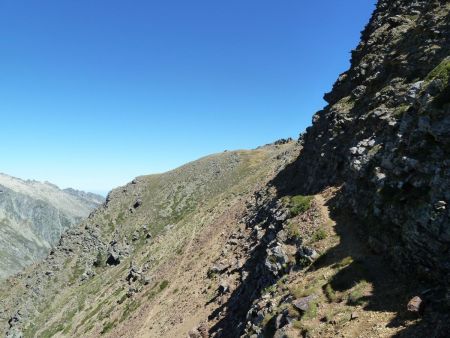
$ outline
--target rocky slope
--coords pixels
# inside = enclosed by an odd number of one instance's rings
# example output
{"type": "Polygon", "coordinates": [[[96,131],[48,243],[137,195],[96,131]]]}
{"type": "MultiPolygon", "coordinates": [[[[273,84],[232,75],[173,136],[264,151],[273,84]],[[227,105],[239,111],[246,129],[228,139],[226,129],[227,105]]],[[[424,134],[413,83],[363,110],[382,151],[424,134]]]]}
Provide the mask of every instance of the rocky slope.
{"type": "Polygon", "coordinates": [[[367,239],[373,250],[388,257],[396,268],[427,282],[433,290],[426,298],[434,298],[447,312],[450,305],[450,251],[450,227],[448,205],[450,198],[450,4],[446,1],[423,1],[381,0],[369,23],[362,34],[362,41],[352,53],[351,68],[339,77],[331,92],[324,96],[329,105],[314,116],[312,125],[303,137],[304,148],[300,157],[292,167],[289,174],[296,184],[284,187],[306,193],[316,193],[328,186],[343,186],[335,203],[350,211],[362,222],[367,239]]]}
{"type": "Polygon", "coordinates": [[[241,337],[448,337],[450,331],[449,221],[450,81],[450,2],[435,0],[380,0],[356,50],[352,52],[351,68],[341,75],[326,99],[329,104],[314,116],[312,125],[298,143],[282,141],[251,151],[226,152],[201,159],[165,174],[139,177],[129,184],[110,193],[105,204],[78,227],[67,232],[45,261],[10,279],[0,287],[0,328],[10,337],[241,337]]]}
{"type": "Polygon", "coordinates": [[[71,226],[79,222],[84,218],[88,216],[91,211],[103,202],[103,197],[78,191],[72,189],[62,190],[48,182],[26,181],[3,174],[0,175],[0,280],[23,269],[24,267],[33,263],[47,255],[51,247],[57,243],[62,233],[71,226]]]}
{"type": "MultiPolygon", "coordinates": [[[[167,291],[183,294],[192,317],[192,324],[188,320],[177,330],[185,330],[184,336],[199,318],[193,307],[205,300],[206,295],[190,305],[187,299],[201,291],[189,281],[183,272],[190,269],[185,265],[201,263],[201,269],[208,269],[209,261],[218,248],[211,248],[205,243],[218,237],[222,240],[221,229],[227,232],[234,228],[236,214],[241,214],[248,199],[298,154],[298,144],[291,141],[262,147],[252,151],[226,152],[201,159],[164,174],[138,177],[125,187],[117,188],[110,193],[104,206],[96,210],[81,225],[66,232],[58,244],[44,261],[7,280],[0,289],[0,329],[12,336],[38,337],[61,336],[97,336],[108,332],[122,336],[130,334],[131,316],[140,311],[147,312],[150,306],[157,312],[156,300],[167,291]],[[195,248],[196,257],[189,254],[195,248]]],[[[173,320],[162,308],[165,320],[173,320]]],[[[142,326],[148,329],[149,320],[142,326]]],[[[159,321],[161,325],[167,325],[167,321],[159,321]]],[[[144,331],[143,336],[153,335],[144,331]]],[[[163,328],[162,333],[171,336],[163,328]]]]}

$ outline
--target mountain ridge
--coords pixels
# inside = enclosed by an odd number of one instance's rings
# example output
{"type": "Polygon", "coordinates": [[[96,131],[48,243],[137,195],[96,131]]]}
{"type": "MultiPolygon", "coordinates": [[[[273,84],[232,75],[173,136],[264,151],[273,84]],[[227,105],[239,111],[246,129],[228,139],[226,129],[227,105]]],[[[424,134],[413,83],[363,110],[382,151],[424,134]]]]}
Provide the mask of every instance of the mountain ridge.
{"type": "Polygon", "coordinates": [[[1,240],[1,254],[2,260],[0,268],[0,277],[4,278],[19,271],[24,267],[46,256],[51,247],[57,243],[62,233],[67,229],[89,215],[92,210],[103,202],[103,198],[93,194],[85,194],[74,191],[61,190],[56,185],[46,182],[40,182],[32,180],[24,180],[0,173],[0,198],[1,240]]]}
{"type": "Polygon", "coordinates": [[[331,92],[324,95],[328,105],[313,116],[313,123],[298,141],[279,142],[249,151],[231,151],[205,157],[163,174],[141,176],[109,193],[105,204],[78,226],[67,231],[47,259],[0,284],[0,328],[9,337],[188,337],[192,338],[229,337],[447,337],[450,330],[449,204],[450,200],[449,154],[450,146],[450,2],[441,0],[380,0],[352,56],[350,69],[339,76],[331,92]]]}

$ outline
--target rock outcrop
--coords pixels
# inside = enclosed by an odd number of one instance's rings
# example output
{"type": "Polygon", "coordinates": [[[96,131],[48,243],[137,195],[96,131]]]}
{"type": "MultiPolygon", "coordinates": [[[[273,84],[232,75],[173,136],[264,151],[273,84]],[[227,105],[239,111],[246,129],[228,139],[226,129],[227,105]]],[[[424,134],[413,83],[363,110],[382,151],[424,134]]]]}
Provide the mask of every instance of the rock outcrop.
{"type": "MultiPolygon", "coordinates": [[[[364,230],[373,249],[388,256],[396,268],[426,279],[435,284],[450,285],[450,215],[448,205],[450,201],[450,7],[449,1],[407,0],[380,0],[370,22],[362,33],[362,41],[352,53],[351,68],[339,76],[331,92],[325,95],[328,106],[314,115],[312,125],[302,137],[303,149],[296,163],[292,166],[289,180],[284,179],[286,190],[294,189],[307,193],[316,193],[328,186],[344,185],[339,200],[341,210],[349,210],[364,223],[364,230]]],[[[445,302],[450,305],[449,297],[445,302]]]]}

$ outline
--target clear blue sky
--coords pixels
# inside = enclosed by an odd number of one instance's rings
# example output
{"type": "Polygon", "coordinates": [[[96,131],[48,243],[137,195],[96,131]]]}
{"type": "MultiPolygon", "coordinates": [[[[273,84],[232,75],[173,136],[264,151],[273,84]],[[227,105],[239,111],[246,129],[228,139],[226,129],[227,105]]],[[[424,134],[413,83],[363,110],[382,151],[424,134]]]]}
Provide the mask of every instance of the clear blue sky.
{"type": "Polygon", "coordinates": [[[129,181],[138,175],[165,171],[207,154],[230,149],[252,148],[285,137],[295,137],[309,125],[314,112],[324,106],[323,93],[329,91],[337,76],[348,68],[350,52],[357,44],[362,30],[374,8],[375,0],[282,0],[228,0],[224,1],[198,0],[131,1],[105,0],[1,0],[0,5],[0,172],[28,179],[48,180],[61,186],[104,192],[129,181]]]}

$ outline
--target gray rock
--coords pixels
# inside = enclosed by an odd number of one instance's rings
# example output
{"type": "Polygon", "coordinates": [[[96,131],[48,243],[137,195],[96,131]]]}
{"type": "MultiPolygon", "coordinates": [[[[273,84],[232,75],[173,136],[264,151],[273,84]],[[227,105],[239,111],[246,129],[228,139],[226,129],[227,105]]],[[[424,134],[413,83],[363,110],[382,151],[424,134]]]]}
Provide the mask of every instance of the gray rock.
{"type": "Polygon", "coordinates": [[[310,305],[312,301],[316,299],[318,297],[315,295],[309,295],[311,296],[304,297],[297,299],[296,299],[291,303],[295,306],[294,307],[303,312],[306,312],[309,308],[310,305]]]}

